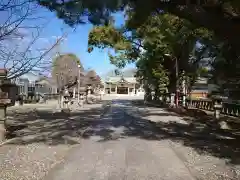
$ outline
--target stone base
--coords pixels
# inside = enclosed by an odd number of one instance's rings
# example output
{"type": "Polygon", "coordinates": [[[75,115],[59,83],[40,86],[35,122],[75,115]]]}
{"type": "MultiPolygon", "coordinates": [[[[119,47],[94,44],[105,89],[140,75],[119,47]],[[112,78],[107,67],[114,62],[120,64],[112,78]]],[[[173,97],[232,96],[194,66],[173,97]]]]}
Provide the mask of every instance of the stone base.
{"type": "Polygon", "coordinates": [[[80,100],[78,104],[81,108],[82,107],[84,106],[84,101],[82,100],[80,100]]]}
{"type": "Polygon", "coordinates": [[[0,141],[1,141],[5,140],[6,128],[6,123],[5,125],[6,121],[5,123],[6,117],[6,106],[0,106],[0,141]]]}
{"type": "Polygon", "coordinates": [[[61,111],[61,112],[69,114],[70,113],[70,109],[68,108],[63,108],[61,111]]]}
{"type": "Polygon", "coordinates": [[[19,101],[16,101],[15,104],[15,106],[20,106],[20,105],[19,101]]]}
{"type": "Polygon", "coordinates": [[[6,130],[4,123],[1,123],[0,126],[0,142],[1,142],[5,140],[6,130]]]}
{"type": "Polygon", "coordinates": [[[88,99],[87,104],[93,104],[93,101],[89,100],[88,99]]]}
{"type": "Polygon", "coordinates": [[[227,123],[228,122],[222,121],[220,121],[219,124],[221,129],[227,130],[231,129],[227,123]]]}

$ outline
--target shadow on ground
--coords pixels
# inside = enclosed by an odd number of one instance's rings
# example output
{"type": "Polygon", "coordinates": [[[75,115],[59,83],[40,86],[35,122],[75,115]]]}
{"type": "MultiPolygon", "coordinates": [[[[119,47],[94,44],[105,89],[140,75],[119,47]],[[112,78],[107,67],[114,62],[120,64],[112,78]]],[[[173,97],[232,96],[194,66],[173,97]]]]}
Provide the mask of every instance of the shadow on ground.
{"type": "Polygon", "coordinates": [[[84,130],[98,123],[101,115],[106,112],[108,108],[107,103],[103,103],[102,107],[82,110],[78,112],[72,112],[68,113],[60,112],[54,112],[50,110],[34,110],[26,112],[14,112],[9,114],[6,122],[6,126],[7,130],[6,137],[8,139],[15,139],[7,144],[16,144],[21,145],[35,143],[43,143],[51,145],[66,144],[75,144],[79,143],[80,138],[84,130]]]}
{"type": "MultiPolygon", "coordinates": [[[[148,128],[149,135],[145,136],[144,133],[136,133],[129,132],[130,134],[134,134],[142,138],[147,138],[155,140],[165,139],[169,139],[175,141],[180,142],[184,145],[195,149],[198,153],[202,154],[203,153],[212,155],[221,158],[225,158],[229,160],[228,162],[235,164],[240,164],[240,119],[225,116],[220,118],[220,120],[215,120],[212,116],[201,110],[193,109],[179,109],[165,108],[165,113],[146,113],[146,116],[154,115],[158,115],[160,120],[161,117],[169,118],[166,116],[177,116],[181,118],[185,123],[173,122],[164,122],[160,121],[155,123],[147,121],[144,116],[141,121],[136,120],[135,123],[136,126],[145,127],[141,130],[146,132],[148,128]],[[226,122],[229,128],[227,129],[222,129],[219,123],[223,121],[226,122]]],[[[137,106],[143,106],[140,100],[133,103],[137,106]]],[[[152,107],[158,107],[153,105],[152,105],[152,107]]]]}
{"type": "MultiPolygon", "coordinates": [[[[98,137],[97,141],[102,142],[124,138],[133,137],[148,140],[165,140],[165,139],[179,142],[186,146],[193,148],[199,153],[209,154],[221,158],[227,159],[229,163],[240,164],[240,129],[238,128],[228,130],[220,128],[211,116],[201,116],[197,113],[194,113],[190,116],[164,111],[164,113],[158,113],[159,121],[155,123],[148,120],[146,116],[150,116],[150,113],[142,114],[137,119],[131,114],[125,113],[124,109],[110,106],[105,106],[102,108],[98,108],[75,113],[71,113],[68,117],[66,114],[45,112],[33,112],[26,117],[19,115],[17,115],[19,124],[26,125],[20,130],[13,130],[12,134],[19,138],[17,141],[13,141],[13,144],[24,144],[40,142],[53,145],[60,144],[74,144],[79,143],[80,137],[85,138],[98,137]],[[180,116],[185,123],[169,121],[167,122],[161,121],[161,118],[167,119],[170,116],[180,116]],[[100,114],[102,114],[100,120],[99,121],[100,114]]],[[[139,102],[134,102],[135,106],[143,107],[143,103],[139,102]]],[[[132,107],[129,104],[125,106],[132,107]]]]}

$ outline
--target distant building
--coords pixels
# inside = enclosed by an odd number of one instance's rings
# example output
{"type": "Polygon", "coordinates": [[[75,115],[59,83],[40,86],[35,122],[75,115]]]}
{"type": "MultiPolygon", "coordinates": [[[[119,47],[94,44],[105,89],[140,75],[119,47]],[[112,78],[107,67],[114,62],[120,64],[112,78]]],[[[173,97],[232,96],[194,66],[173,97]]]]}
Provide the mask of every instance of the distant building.
{"type": "Polygon", "coordinates": [[[207,98],[208,95],[212,93],[212,92],[217,90],[217,86],[213,84],[209,84],[208,82],[208,78],[201,77],[200,76],[194,84],[190,93],[189,93],[191,98],[207,98]]]}
{"type": "Polygon", "coordinates": [[[208,95],[218,90],[218,86],[209,82],[209,72],[211,69],[211,65],[210,67],[209,62],[211,62],[211,58],[202,58],[199,63],[200,67],[204,67],[202,68],[206,69],[206,72],[201,74],[201,77],[198,77],[192,88],[191,93],[190,91],[190,96],[193,98],[207,98],[208,95]]]}
{"type": "Polygon", "coordinates": [[[15,82],[18,88],[17,87],[18,91],[17,94],[21,94],[27,96],[37,94],[50,94],[57,93],[57,87],[53,80],[50,78],[35,74],[36,73],[30,72],[18,77],[15,81],[15,82]]]}
{"type": "Polygon", "coordinates": [[[116,75],[109,73],[110,76],[107,76],[104,81],[104,90],[105,94],[123,94],[130,95],[139,94],[144,91],[143,90],[142,86],[137,80],[135,76],[134,78],[135,73],[132,69],[130,74],[130,71],[125,71],[128,73],[121,73],[121,75],[116,75]]]}
{"type": "Polygon", "coordinates": [[[40,79],[35,82],[35,93],[38,94],[56,94],[58,93],[58,89],[57,85],[53,79],[48,77],[41,77],[40,79]]]}

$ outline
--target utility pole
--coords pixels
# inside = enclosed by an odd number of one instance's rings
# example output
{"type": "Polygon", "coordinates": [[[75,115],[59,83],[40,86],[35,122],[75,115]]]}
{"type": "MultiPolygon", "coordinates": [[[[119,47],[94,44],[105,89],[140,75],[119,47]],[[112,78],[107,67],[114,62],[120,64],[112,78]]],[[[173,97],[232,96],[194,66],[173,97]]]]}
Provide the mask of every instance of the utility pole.
{"type": "Polygon", "coordinates": [[[178,62],[177,58],[175,56],[175,60],[176,72],[176,107],[178,107],[179,101],[179,86],[178,88],[179,84],[179,78],[177,77],[179,77],[178,62]]]}
{"type": "Polygon", "coordinates": [[[78,79],[78,104],[80,101],[80,77],[81,71],[81,67],[82,66],[78,65],[79,70],[78,79]]]}
{"type": "Polygon", "coordinates": [[[186,107],[186,80],[185,73],[183,70],[183,79],[182,83],[183,95],[183,99],[182,103],[183,107],[186,107]]]}

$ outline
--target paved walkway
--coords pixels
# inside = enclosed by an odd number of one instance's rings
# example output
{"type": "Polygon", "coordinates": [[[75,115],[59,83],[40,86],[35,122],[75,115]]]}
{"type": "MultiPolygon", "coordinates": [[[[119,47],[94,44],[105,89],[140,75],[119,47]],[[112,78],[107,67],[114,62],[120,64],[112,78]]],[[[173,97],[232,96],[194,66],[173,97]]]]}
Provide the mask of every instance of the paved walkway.
{"type": "Polygon", "coordinates": [[[65,162],[54,169],[44,180],[63,180],[67,179],[72,180],[80,178],[86,180],[94,179],[103,180],[107,179],[116,180],[147,180],[151,179],[156,180],[195,180],[188,169],[178,157],[170,146],[168,141],[150,141],[146,139],[138,138],[136,133],[145,133],[139,127],[139,130],[131,129],[132,117],[126,114],[124,108],[127,103],[119,100],[120,101],[113,101],[111,106],[98,122],[94,122],[90,127],[83,132],[83,136],[85,139],[81,141],[81,147],[75,149],[68,157],[65,162]]]}
{"type": "Polygon", "coordinates": [[[13,180],[17,179],[30,180],[73,180],[77,179],[90,180],[103,180],[107,179],[112,180],[235,180],[240,179],[240,163],[231,161],[236,160],[239,155],[237,151],[231,151],[230,153],[234,158],[222,153],[217,147],[218,147],[226,153],[229,147],[223,146],[227,142],[223,139],[219,140],[213,139],[213,135],[201,129],[202,125],[200,123],[194,124],[183,117],[179,117],[175,114],[160,108],[155,108],[140,106],[133,106],[129,97],[115,97],[107,101],[102,105],[94,105],[81,111],[79,110],[73,111],[69,116],[59,113],[50,113],[42,110],[24,121],[28,125],[22,132],[17,134],[20,140],[16,141],[11,145],[5,145],[0,148],[0,179],[13,180]]]}
{"type": "Polygon", "coordinates": [[[119,141],[110,141],[102,143],[98,143],[93,141],[85,140],[81,143],[82,147],[75,150],[66,160],[66,162],[60,165],[45,178],[45,180],[65,180],[67,179],[72,180],[80,178],[87,180],[93,179],[100,180],[104,180],[108,179],[115,180],[147,180],[151,179],[156,180],[192,180],[194,179],[181,161],[169,147],[168,143],[166,142],[157,143],[133,138],[123,139],[119,141]]]}

